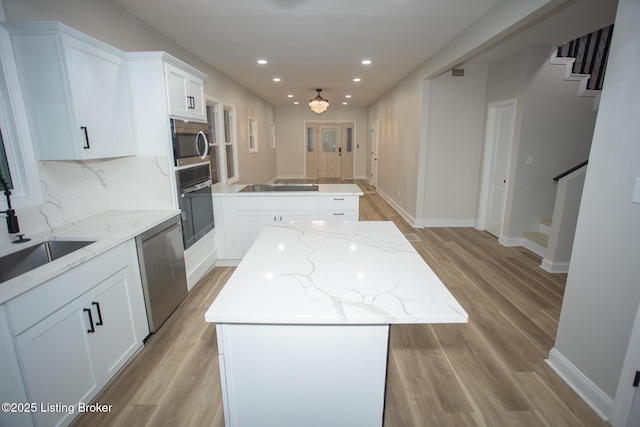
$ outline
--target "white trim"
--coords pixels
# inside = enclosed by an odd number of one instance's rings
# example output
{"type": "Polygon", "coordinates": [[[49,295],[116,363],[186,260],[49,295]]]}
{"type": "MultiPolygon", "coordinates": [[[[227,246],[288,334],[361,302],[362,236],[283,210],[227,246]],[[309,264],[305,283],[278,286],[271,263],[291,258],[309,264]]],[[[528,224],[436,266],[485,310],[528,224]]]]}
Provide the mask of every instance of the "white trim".
{"type": "Polygon", "coordinates": [[[628,426],[629,418],[633,404],[635,394],[638,393],[639,388],[633,387],[632,382],[635,372],[640,366],[640,304],[637,310],[633,328],[621,372],[615,396],[611,418],[611,424],[616,427],[623,427],[628,426]]]}
{"type": "Polygon", "coordinates": [[[604,421],[608,421],[611,415],[613,406],[613,400],[555,348],[552,348],[549,354],[549,358],[544,361],[579,395],[604,421]]]}
{"type": "Polygon", "coordinates": [[[406,211],[391,198],[379,188],[376,188],[378,194],[394,208],[412,227],[417,228],[421,228],[416,223],[416,218],[411,215],[406,211]]]}
{"type": "Polygon", "coordinates": [[[305,176],[303,175],[279,175],[278,174],[277,179],[305,179],[305,176]]]}
{"type": "Polygon", "coordinates": [[[523,242],[524,238],[522,237],[516,237],[516,238],[504,236],[500,236],[498,240],[501,245],[508,247],[523,246],[523,242]]]}
{"type": "Polygon", "coordinates": [[[474,219],[422,219],[422,228],[433,227],[433,228],[442,227],[474,227],[475,222],[474,219]]]}
{"type": "Polygon", "coordinates": [[[568,273],[570,262],[554,262],[544,258],[543,259],[540,267],[546,271],[552,273],[568,273]]]}
{"type": "Polygon", "coordinates": [[[546,252],[546,247],[543,246],[525,237],[523,237],[522,242],[522,246],[532,252],[541,257],[544,257],[546,252]]]}
{"type": "Polygon", "coordinates": [[[553,65],[565,65],[565,75],[564,79],[567,81],[576,81],[579,83],[578,96],[583,97],[595,97],[592,111],[597,112],[599,105],[601,91],[587,89],[588,82],[591,76],[590,74],[583,74],[573,73],[573,65],[575,61],[575,58],[558,57],[557,54],[558,46],[551,46],[551,54],[548,62],[553,65]]]}
{"type": "Polygon", "coordinates": [[[217,259],[215,263],[215,267],[236,267],[240,264],[241,260],[242,259],[217,259]]]}

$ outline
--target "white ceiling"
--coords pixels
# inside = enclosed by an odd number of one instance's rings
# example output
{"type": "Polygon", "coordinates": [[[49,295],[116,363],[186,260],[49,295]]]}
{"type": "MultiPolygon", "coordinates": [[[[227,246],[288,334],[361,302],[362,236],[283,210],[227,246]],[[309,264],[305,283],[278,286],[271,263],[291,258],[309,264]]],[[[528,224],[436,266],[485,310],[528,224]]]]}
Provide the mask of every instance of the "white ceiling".
{"type": "MultiPolygon", "coordinates": [[[[198,57],[276,106],[292,105],[295,99],[304,105],[315,96],[315,88],[323,88],[322,95],[334,105],[346,101],[352,106],[368,106],[494,5],[498,0],[182,0],[112,0],[198,57]],[[268,65],[257,65],[257,59],[268,59],[268,65]],[[361,64],[362,59],[370,59],[373,64],[366,66],[361,64]],[[363,79],[358,83],[352,82],[355,77],[363,79]],[[282,79],[279,83],[273,81],[274,76],[282,79]]],[[[509,46],[510,50],[526,46],[534,35],[533,26],[520,32],[522,40],[509,46]]],[[[611,3],[603,0],[568,0],[572,3],[611,3]]],[[[540,35],[549,38],[550,29],[548,25],[540,35]]],[[[501,53],[495,50],[486,58],[494,58],[501,53]]]]}

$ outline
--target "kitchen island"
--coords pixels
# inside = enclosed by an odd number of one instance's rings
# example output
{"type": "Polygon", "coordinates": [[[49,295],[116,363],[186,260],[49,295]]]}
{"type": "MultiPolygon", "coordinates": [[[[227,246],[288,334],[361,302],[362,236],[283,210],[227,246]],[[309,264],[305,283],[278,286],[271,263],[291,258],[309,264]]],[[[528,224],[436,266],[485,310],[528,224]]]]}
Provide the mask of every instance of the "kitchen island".
{"type": "Polygon", "coordinates": [[[467,314],[409,242],[392,222],[318,222],[303,223],[273,223],[267,224],[205,315],[205,320],[216,324],[220,368],[226,426],[382,426],[389,334],[391,324],[466,323],[467,314]]]}

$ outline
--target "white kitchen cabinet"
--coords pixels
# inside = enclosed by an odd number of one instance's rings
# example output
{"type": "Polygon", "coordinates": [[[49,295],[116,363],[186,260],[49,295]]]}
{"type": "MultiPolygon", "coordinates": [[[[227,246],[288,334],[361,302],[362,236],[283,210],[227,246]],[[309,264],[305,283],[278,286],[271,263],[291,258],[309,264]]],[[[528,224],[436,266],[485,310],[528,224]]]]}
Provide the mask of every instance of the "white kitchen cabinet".
{"type": "Polygon", "coordinates": [[[243,256],[267,223],[272,222],[307,221],[318,220],[318,200],[317,196],[286,196],[254,197],[249,196],[239,198],[237,202],[238,209],[237,214],[237,220],[243,256]]]}
{"type": "Polygon", "coordinates": [[[319,220],[330,221],[359,221],[359,196],[353,195],[323,195],[319,197],[319,220]]]}
{"type": "Polygon", "coordinates": [[[122,56],[122,52],[59,23],[4,23],[9,33],[18,71],[32,138],[37,156],[41,160],[71,160],[105,158],[133,155],[135,150],[130,112],[128,76],[122,56]]]}
{"type": "Polygon", "coordinates": [[[165,72],[168,100],[169,115],[176,118],[206,122],[206,111],[204,95],[204,80],[201,78],[171,64],[165,63],[165,72]]]}
{"type": "MultiPolygon", "coordinates": [[[[28,401],[68,405],[89,402],[143,345],[143,340],[149,333],[134,242],[129,241],[7,302],[6,307],[21,368],[28,401]]],[[[32,415],[37,426],[68,425],[77,414],[77,405],[74,411],[38,411],[32,415]]]]}

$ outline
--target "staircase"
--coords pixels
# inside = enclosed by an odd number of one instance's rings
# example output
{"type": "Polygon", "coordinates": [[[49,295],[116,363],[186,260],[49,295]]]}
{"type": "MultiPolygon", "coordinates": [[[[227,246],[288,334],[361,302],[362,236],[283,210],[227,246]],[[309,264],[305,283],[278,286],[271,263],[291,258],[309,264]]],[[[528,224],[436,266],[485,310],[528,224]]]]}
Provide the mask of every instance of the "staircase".
{"type": "Polygon", "coordinates": [[[536,232],[529,232],[523,233],[522,246],[542,257],[541,267],[545,270],[552,273],[564,273],[568,272],[582,193],[587,166],[587,161],[579,164],[554,178],[558,185],[552,219],[546,219],[541,221],[536,232]]]}
{"type": "Polygon", "coordinates": [[[576,39],[553,50],[550,60],[551,64],[566,65],[565,80],[580,81],[579,96],[590,96],[595,98],[593,112],[598,110],[600,95],[604,80],[610,44],[613,31],[613,25],[600,29],[594,32],[576,39]]]}
{"type": "Polygon", "coordinates": [[[540,222],[538,231],[523,233],[523,246],[527,249],[542,257],[545,256],[551,229],[552,219],[542,219],[540,222]]]}

